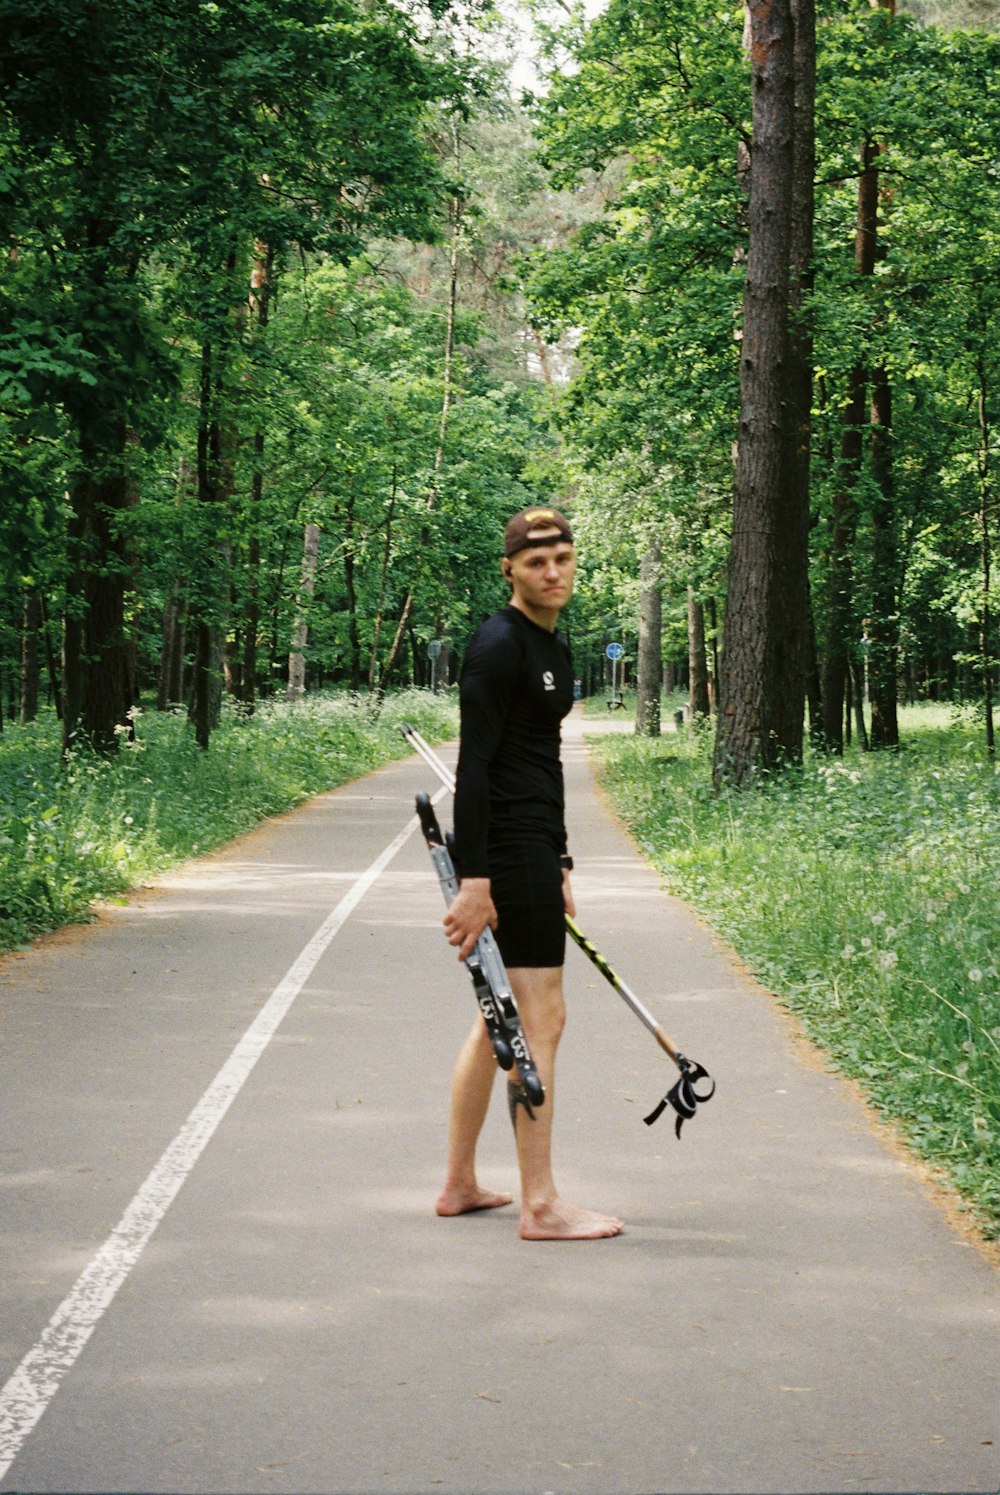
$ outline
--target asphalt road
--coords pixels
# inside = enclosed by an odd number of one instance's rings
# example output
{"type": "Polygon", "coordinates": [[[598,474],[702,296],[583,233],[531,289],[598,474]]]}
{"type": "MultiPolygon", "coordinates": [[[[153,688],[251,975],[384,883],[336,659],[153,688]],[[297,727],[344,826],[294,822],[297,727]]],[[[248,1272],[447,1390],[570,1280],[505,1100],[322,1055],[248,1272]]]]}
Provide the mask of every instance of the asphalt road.
{"type": "MultiPolygon", "coordinates": [[[[666,895],[593,790],[576,719],[566,730],[570,817],[579,923],[687,1051],[715,1073],[719,1092],[675,1140],[668,1117],[647,1129],[641,1119],[675,1077],[652,1038],[575,948],[568,951],[570,1022],[561,1052],[556,1119],[556,1172],[565,1196],[625,1218],[624,1236],[594,1243],[521,1243],[514,1209],[444,1221],[432,1213],[443,1161],[450,1065],[473,1012],[471,989],[439,930],[443,901],[419,834],[407,834],[415,790],[434,784],[415,758],[320,798],[0,967],[0,1491],[369,1492],[580,1492],[996,1491],[1000,1485],[1000,1271],[956,1226],[916,1169],[879,1133],[849,1085],[826,1071],[769,997],[751,984],[685,908],[666,895]]],[[[483,1182],[517,1188],[509,1123],[499,1085],[481,1149],[483,1182]]]]}

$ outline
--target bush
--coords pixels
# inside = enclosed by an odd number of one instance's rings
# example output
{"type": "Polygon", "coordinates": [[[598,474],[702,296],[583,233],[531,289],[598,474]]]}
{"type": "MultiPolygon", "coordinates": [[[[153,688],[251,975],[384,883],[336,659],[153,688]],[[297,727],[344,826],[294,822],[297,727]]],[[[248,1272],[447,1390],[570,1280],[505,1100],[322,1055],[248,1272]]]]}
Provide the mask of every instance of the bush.
{"type": "Polygon", "coordinates": [[[58,723],[51,717],[3,733],[0,744],[0,949],[8,949],[60,924],[85,918],[95,899],[119,893],[187,857],[205,852],[273,815],[406,753],[399,724],[410,720],[433,742],[458,730],[455,697],[413,690],[390,695],[376,717],[367,698],[332,692],[309,697],[294,707],[267,702],[250,718],[228,709],[206,752],[198,748],[184,714],[137,714],[134,742],[123,733],[118,754],[105,760],[81,749],[61,760],[58,723]]]}

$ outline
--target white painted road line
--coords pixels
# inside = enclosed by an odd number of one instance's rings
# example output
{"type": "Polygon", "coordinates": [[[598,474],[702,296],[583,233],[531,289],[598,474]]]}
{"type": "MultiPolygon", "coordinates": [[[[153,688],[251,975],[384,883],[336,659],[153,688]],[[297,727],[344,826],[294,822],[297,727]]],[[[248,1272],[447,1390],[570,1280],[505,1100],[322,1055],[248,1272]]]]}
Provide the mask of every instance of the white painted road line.
{"type": "Polygon", "coordinates": [[[2,1480],[141,1254],[323,954],[358,903],[410,837],[419,823],[416,816],[357,880],[293,963],[127,1208],[120,1221],[80,1277],[0,1393],[0,1476],[2,1480]]]}

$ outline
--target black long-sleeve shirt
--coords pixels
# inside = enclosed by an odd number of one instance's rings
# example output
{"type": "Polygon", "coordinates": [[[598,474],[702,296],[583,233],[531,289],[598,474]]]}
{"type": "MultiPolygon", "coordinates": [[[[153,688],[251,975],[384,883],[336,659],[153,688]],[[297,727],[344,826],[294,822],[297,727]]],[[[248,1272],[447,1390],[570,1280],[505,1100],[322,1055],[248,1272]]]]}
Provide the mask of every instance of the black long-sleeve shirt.
{"type": "Polygon", "coordinates": [[[482,623],[468,647],[460,682],[461,733],[454,811],[457,867],[463,877],[489,877],[489,838],[535,831],[558,838],[561,851],[566,849],[563,776],[560,755],[560,725],[573,703],[573,673],[569,648],[562,636],[541,627],[510,605],[482,623]]]}

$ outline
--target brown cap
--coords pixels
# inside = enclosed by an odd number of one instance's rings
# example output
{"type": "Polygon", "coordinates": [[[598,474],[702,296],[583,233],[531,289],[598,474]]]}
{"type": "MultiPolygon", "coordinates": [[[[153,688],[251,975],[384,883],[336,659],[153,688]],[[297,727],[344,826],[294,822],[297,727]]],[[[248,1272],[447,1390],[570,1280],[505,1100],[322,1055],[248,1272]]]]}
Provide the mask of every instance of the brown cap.
{"type": "Polygon", "coordinates": [[[508,559],[526,548],[554,543],[559,539],[572,543],[574,538],[566,517],[556,509],[542,506],[533,506],[524,509],[515,515],[508,523],[505,530],[504,554],[508,559]],[[531,532],[540,529],[550,532],[543,535],[536,535],[531,532]]]}

